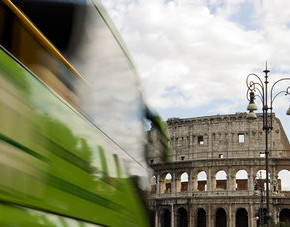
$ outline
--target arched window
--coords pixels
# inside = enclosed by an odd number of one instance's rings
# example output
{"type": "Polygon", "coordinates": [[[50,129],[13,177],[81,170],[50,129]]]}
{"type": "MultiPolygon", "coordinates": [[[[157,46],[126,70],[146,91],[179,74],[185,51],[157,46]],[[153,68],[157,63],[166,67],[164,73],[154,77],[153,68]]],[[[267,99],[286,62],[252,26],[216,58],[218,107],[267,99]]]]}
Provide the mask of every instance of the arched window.
{"type": "Polygon", "coordinates": [[[185,172],[181,174],[180,181],[180,190],[181,192],[189,190],[188,189],[188,176],[187,172],[185,172]]]}
{"type": "Polygon", "coordinates": [[[207,191],[207,175],[205,171],[202,171],[198,173],[197,178],[197,185],[198,185],[197,187],[198,191],[207,191]]]}
{"type": "Polygon", "coordinates": [[[248,190],[248,175],[246,170],[239,170],[236,174],[235,179],[236,177],[236,182],[235,189],[238,190],[248,190]]]}
{"type": "Polygon", "coordinates": [[[188,176],[187,172],[183,172],[182,174],[178,175],[176,183],[177,183],[177,192],[182,192],[187,191],[188,187],[188,176]]]}
{"type": "Polygon", "coordinates": [[[290,171],[283,169],[285,170],[281,170],[278,174],[278,190],[285,191],[290,191],[290,171]]]}
{"type": "Polygon", "coordinates": [[[169,173],[167,173],[164,178],[163,177],[162,184],[161,193],[171,193],[172,181],[172,175],[169,173]]]}
{"type": "Polygon", "coordinates": [[[216,189],[227,189],[227,175],[225,171],[223,170],[219,171],[218,171],[216,175],[216,189]]]}

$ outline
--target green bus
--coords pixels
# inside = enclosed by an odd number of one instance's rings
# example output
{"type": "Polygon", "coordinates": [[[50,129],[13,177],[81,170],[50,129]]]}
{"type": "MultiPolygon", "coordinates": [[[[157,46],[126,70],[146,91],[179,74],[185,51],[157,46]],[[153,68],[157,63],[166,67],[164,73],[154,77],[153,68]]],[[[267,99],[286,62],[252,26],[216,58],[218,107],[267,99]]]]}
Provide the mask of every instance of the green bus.
{"type": "Polygon", "coordinates": [[[0,0],[0,226],[122,226],[149,226],[150,222],[144,199],[141,195],[149,182],[149,169],[146,160],[146,133],[144,129],[144,116],[151,116],[144,104],[136,71],[124,44],[100,2],[91,0],[0,0]]]}

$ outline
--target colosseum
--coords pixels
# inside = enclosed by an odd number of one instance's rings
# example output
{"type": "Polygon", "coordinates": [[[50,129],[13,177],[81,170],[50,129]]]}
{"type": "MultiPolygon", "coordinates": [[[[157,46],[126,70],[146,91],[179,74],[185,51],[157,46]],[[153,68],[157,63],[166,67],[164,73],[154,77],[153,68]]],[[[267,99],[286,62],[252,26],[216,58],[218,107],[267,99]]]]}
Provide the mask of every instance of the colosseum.
{"type": "MultiPolygon", "coordinates": [[[[184,119],[172,118],[167,120],[168,131],[172,146],[172,163],[162,164],[158,154],[160,144],[158,140],[157,131],[154,127],[148,132],[149,138],[149,163],[154,171],[154,175],[151,182],[151,194],[149,203],[154,216],[153,224],[157,227],[162,226],[233,227],[251,227],[262,226],[265,222],[265,212],[266,208],[265,197],[265,134],[263,130],[263,118],[261,113],[255,120],[248,119],[246,113],[237,113],[229,115],[219,115],[184,119]]],[[[279,119],[273,113],[273,129],[269,134],[269,198],[271,223],[284,222],[290,222],[290,145],[281,123],[279,119]]]]}

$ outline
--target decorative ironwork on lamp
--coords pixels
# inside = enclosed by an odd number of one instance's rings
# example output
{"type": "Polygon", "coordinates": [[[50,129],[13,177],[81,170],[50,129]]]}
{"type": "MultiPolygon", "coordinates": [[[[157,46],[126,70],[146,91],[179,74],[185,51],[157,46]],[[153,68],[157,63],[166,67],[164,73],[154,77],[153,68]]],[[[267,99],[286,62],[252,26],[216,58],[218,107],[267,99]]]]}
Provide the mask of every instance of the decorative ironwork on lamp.
{"type": "MultiPolygon", "coordinates": [[[[249,112],[247,117],[250,119],[256,119],[257,115],[253,112],[258,109],[254,101],[256,97],[260,98],[263,105],[263,128],[262,128],[265,133],[265,155],[266,177],[266,215],[267,227],[270,227],[270,220],[269,197],[269,175],[268,167],[269,169],[268,158],[269,153],[268,144],[268,133],[273,129],[272,124],[273,124],[272,113],[273,107],[273,102],[278,95],[285,92],[285,95],[290,95],[290,85],[284,90],[277,92],[273,97],[273,89],[278,82],[285,81],[290,81],[290,78],[283,78],[275,82],[272,86],[270,92],[270,106],[268,106],[268,73],[270,72],[267,68],[267,62],[266,64],[266,68],[263,72],[265,73],[265,81],[263,82],[259,76],[253,73],[248,75],[246,81],[248,89],[247,92],[247,98],[249,102],[247,109],[249,112]],[[270,110],[270,116],[268,116],[268,110],[270,110]],[[253,81],[249,79],[253,77],[253,81]]],[[[290,115],[290,106],[285,114],[290,115]]]]}

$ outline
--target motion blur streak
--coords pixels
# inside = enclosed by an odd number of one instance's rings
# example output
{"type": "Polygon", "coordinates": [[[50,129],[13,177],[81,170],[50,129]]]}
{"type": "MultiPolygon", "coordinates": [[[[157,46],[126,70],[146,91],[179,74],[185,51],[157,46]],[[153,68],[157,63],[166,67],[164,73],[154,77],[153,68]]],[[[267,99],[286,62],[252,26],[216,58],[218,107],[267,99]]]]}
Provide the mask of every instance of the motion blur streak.
{"type": "Polygon", "coordinates": [[[21,0],[0,0],[0,7],[0,222],[1,226],[150,226],[144,202],[140,194],[140,186],[145,190],[148,179],[148,170],[145,153],[145,133],[143,128],[144,106],[136,72],[123,43],[100,3],[94,1],[66,0],[62,1],[50,0],[43,1],[21,0]],[[132,179],[132,175],[138,175],[139,185],[132,179]]]}

